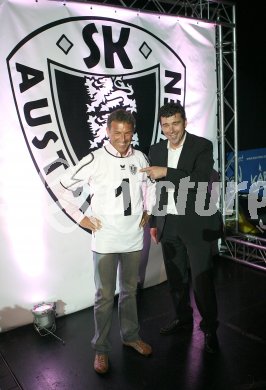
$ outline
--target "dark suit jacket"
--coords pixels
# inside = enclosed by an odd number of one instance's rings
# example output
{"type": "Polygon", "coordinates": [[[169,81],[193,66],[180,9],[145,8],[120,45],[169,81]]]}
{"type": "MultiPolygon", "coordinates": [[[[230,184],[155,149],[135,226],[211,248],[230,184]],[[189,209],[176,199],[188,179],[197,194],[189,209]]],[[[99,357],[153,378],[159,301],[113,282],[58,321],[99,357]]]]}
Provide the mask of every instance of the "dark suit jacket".
{"type": "MultiPolygon", "coordinates": [[[[212,142],[204,138],[186,132],[186,137],[177,167],[175,168],[168,168],[166,177],[157,181],[157,202],[151,219],[150,226],[158,228],[158,238],[160,239],[163,229],[165,221],[165,213],[167,202],[167,186],[174,186],[174,196],[177,206],[178,214],[187,216],[189,223],[196,223],[200,233],[206,235],[208,242],[221,235],[221,219],[220,214],[215,206],[215,202],[211,202],[210,192],[206,191],[207,184],[204,190],[200,182],[209,183],[213,172],[213,149],[212,142]],[[207,210],[210,208],[215,211],[213,215],[199,217],[200,210],[203,206],[207,210]]],[[[151,166],[159,166],[166,167],[168,158],[167,139],[151,146],[149,156],[151,166]]],[[[182,216],[182,224],[184,219],[182,216]]]]}

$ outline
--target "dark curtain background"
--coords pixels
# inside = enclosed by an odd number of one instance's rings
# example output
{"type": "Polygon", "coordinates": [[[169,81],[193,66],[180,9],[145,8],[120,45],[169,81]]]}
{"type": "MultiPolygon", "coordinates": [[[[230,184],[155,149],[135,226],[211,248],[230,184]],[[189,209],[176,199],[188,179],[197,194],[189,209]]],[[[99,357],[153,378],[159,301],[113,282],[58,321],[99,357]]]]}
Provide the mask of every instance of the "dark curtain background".
{"type": "Polygon", "coordinates": [[[265,125],[266,107],[265,103],[266,85],[266,39],[265,35],[266,13],[266,8],[265,1],[257,2],[237,0],[236,5],[237,37],[237,61],[238,105],[238,123],[239,145],[238,149],[241,150],[266,147],[265,136],[265,125]]]}

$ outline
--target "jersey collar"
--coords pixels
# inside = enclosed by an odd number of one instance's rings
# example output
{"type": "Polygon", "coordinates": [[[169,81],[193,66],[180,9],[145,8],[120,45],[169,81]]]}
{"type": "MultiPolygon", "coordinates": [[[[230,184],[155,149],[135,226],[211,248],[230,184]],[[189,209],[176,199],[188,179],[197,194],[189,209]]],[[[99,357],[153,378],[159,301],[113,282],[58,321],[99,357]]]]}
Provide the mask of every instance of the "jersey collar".
{"type": "Polygon", "coordinates": [[[105,146],[106,150],[111,154],[117,157],[127,157],[132,155],[133,154],[133,150],[132,146],[130,146],[125,156],[121,156],[121,155],[113,146],[109,141],[105,146]]]}

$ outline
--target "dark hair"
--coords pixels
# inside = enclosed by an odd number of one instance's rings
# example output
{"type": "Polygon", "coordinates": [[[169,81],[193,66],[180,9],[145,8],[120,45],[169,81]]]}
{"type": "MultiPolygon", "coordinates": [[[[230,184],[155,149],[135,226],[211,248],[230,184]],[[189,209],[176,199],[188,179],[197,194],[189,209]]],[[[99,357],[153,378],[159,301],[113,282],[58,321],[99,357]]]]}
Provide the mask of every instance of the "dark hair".
{"type": "Polygon", "coordinates": [[[170,102],[165,104],[159,109],[159,120],[161,120],[161,117],[169,117],[175,115],[176,113],[180,113],[183,120],[186,120],[186,115],[185,110],[181,104],[179,103],[170,102]]]}
{"type": "Polygon", "coordinates": [[[131,124],[134,132],[136,123],[135,119],[132,113],[123,109],[118,109],[114,111],[108,116],[107,123],[107,127],[109,128],[111,127],[111,123],[112,121],[125,122],[131,124]]]}

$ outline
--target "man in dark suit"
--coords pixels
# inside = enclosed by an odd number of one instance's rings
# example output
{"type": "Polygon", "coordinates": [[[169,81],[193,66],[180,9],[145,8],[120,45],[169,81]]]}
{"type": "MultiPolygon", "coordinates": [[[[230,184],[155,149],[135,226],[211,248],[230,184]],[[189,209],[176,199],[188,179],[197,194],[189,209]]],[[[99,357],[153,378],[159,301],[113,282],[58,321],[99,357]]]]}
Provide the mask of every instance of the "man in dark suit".
{"type": "Polygon", "coordinates": [[[151,166],[141,170],[146,172],[150,178],[157,181],[157,203],[151,219],[151,237],[156,243],[161,242],[166,272],[171,293],[176,313],[175,319],[168,325],[160,329],[160,333],[166,335],[185,329],[193,329],[193,316],[189,293],[189,275],[190,271],[195,300],[201,317],[200,327],[205,336],[205,351],[213,353],[219,349],[216,331],[218,325],[217,316],[217,304],[212,272],[213,265],[211,248],[213,240],[218,237],[219,229],[219,217],[217,209],[209,190],[209,184],[213,170],[213,149],[212,142],[204,138],[191,134],[186,131],[187,120],[185,110],[179,103],[167,103],[159,109],[159,118],[162,130],[166,140],[151,146],[149,155],[151,166]]]}

